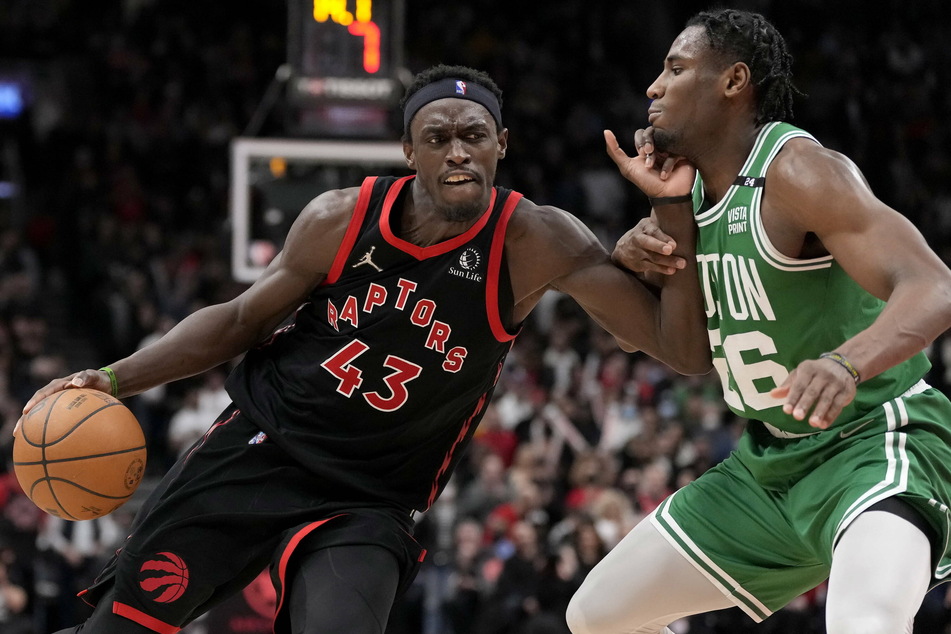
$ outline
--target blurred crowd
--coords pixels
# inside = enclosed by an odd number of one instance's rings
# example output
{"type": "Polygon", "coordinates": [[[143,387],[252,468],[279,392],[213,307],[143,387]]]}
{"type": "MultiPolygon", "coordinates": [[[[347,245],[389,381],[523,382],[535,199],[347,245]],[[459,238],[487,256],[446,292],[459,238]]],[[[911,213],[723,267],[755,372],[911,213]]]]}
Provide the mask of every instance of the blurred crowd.
{"type": "MultiPolygon", "coordinates": [[[[9,466],[12,430],[24,402],[45,382],[74,370],[104,365],[145,345],[202,305],[230,299],[245,287],[231,278],[228,144],[242,134],[286,53],[285,3],[205,3],[176,0],[112,0],[91,6],[76,0],[5,0],[0,11],[0,75],[28,67],[33,78],[29,109],[17,120],[0,120],[0,182],[16,186],[0,188],[0,452],[0,631],[12,634],[45,634],[83,618],[86,608],[73,598],[123,538],[137,502],[101,520],[71,524],[47,516],[24,497],[9,466]]],[[[389,630],[394,634],[566,634],[563,611],[574,589],[600,558],[665,497],[728,455],[744,424],[724,407],[717,376],[683,377],[641,353],[626,354],[569,299],[551,294],[526,324],[507,362],[494,400],[465,459],[438,504],[419,517],[418,538],[430,552],[418,578],[394,612],[389,630]]],[[[657,74],[671,39],[701,3],[551,2],[512,4],[503,11],[487,0],[455,3],[413,0],[405,8],[405,66],[413,73],[435,63],[460,63],[487,70],[504,90],[504,121],[511,131],[508,158],[500,165],[499,184],[518,189],[536,202],[568,208],[592,227],[608,248],[649,209],[604,154],[601,130],[611,128],[624,140],[646,123],[646,87],[657,74]]],[[[854,159],[879,197],[911,218],[946,262],[951,257],[951,20],[940,0],[835,3],[759,1],[734,3],[767,14],[787,36],[801,92],[795,122],[854,159]]],[[[201,376],[152,390],[127,401],[147,432],[150,453],[145,491],[206,428],[226,403],[226,365],[201,376]]],[[[758,626],[734,609],[677,622],[674,632],[806,634],[823,631],[821,586],[758,626]]],[[[951,607],[943,586],[927,596],[914,631],[933,634],[949,631],[951,607]]],[[[934,366],[928,381],[947,392],[951,382],[951,339],[942,336],[929,350],[934,366]]],[[[280,135],[280,104],[267,115],[259,134],[280,135]]]]}

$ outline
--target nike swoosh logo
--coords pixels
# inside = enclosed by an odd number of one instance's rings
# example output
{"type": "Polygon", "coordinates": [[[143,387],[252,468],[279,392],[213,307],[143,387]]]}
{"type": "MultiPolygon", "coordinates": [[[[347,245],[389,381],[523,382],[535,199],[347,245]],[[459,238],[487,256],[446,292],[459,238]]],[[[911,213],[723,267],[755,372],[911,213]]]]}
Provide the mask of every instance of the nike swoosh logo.
{"type": "Polygon", "coordinates": [[[875,422],[875,419],[872,419],[847,431],[843,431],[839,433],[839,437],[843,439],[847,438],[853,435],[869,424],[875,422]]]}

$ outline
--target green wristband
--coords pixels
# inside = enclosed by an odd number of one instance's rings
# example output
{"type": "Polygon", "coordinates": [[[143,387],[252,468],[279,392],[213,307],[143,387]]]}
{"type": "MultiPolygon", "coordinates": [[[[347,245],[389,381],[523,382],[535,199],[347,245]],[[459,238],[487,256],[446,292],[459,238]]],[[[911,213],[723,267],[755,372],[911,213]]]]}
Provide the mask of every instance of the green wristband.
{"type": "Polygon", "coordinates": [[[110,385],[111,395],[114,397],[118,397],[118,383],[116,375],[114,371],[109,367],[103,367],[98,370],[104,372],[108,375],[110,381],[110,385]]]}

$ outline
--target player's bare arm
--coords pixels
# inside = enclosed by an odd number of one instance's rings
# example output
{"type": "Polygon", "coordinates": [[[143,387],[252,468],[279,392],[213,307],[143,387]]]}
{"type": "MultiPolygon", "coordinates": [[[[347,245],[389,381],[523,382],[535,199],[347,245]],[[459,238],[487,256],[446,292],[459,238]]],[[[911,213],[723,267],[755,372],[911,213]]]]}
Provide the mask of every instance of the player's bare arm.
{"type": "MultiPolygon", "coordinates": [[[[673,201],[682,201],[692,190],[696,172],[693,166],[679,157],[668,156],[660,157],[655,154],[650,128],[636,131],[634,145],[635,155],[629,156],[620,146],[613,132],[606,130],[604,134],[607,152],[625,178],[635,184],[652,202],[651,219],[643,219],[618,242],[612,256],[616,263],[637,273],[654,285],[664,285],[658,273],[669,275],[687,266],[687,258],[693,256],[692,243],[679,244],[664,231],[668,215],[686,220],[685,212],[693,223],[691,201],[673,204],[673,201]]],[[[689,236],[696,236],[691,230],[689,236]]]]}
{"type": "MultiPolygon", "coordinates": [[[[360,188],[328,191],[314,199],[302,212],[290,229],[283,249],[254,284],[233,300],[204,308],[186,317],[157,342],[110,366],[117,376],[121,397],[130,396],[160,384],[194,375],[234,358],[270,334],[308,295],[327,276],[353,211],[360,188]]],[[[24,407],[25,413],[37,402],[51,393],[73,386],[110,391],[110,378],[101,370],[85,370],[53,381],[36,392],[24,407]]]]}
{"type": "MultiPolygon", "coordinates": [[[[763,208],[763,222],[774,246],[790,257],[801,257],[805,250],[826,249],[852,278],[870,293],[888,303],[873,325],[835,348],[854,366],[862,379],[870,378],[916,354],[951,326],[951,272],[931,249],[911,222],[876,198],[856,166],[847,157],[806,140],[791,140],[770,169],[763,208]],[[869,252],[882,255],[870,258],[869,252]]],[[[846,369],[828,360],[811,360],[801,364],[773,394],[786,399],[784,409],[801,420],[813,409],[809,423],[824,429],[855,395],[854,381],[846,369]]]]}
{"type": "Polygon", "coordinates": [[[677,242],[660,229],[656,213],[652,210],[650,216],[640,219],[634,228],[625,233],[615,247],[612,258],[615,262],[636,273],[643,279],[654,285],[662,286],[664,276],[668,276],[686,267],[687,261],[684,257],[674,254],[678,247],[677,242]]]}
{"type": "MultiPolygon", "coordinates": [[[[626,233],[616,246],[612,258],[618,263],[639,274],[641,278],[656,286],[663,286],[663,276],[672,275],[678,270],[686,267],[686,259],[674,253],[678,246],[675,240],[661,230],[655,210],[652,209],[650,217],[641,219],[634,228],[626,233]]],[[[662,182],[668,179],[679,158],[656,152],[653,140],[653,127],[638,129],[634,136],[634,149],[638,158],[642,158],[644,167],[650,170],[660,166],[657,176],[662,182]]],[[[613,133],[607,130],[605,136],[608,152],[624,175],[627,170],[627,165],[634,159],[622,151],[613,133]]]]}
{"type": "MultiPolygon", "coordinates": [[[[607,252],[591,231],[572,215],[558,208],[538,206],[524,199],[510,221],[506,247],[516,304],[515,322],[523,320],[547,290],[557,290],[572,296],[597,323],[613,334],[622,348],[628,351],[642,350],[685,374],[705,373],[711,368],[696,269],[665,289],[660,301],[632,274],[613,264],[607,252]]],[[[692,215],[689,223],[692,231],[692,215]]]]}

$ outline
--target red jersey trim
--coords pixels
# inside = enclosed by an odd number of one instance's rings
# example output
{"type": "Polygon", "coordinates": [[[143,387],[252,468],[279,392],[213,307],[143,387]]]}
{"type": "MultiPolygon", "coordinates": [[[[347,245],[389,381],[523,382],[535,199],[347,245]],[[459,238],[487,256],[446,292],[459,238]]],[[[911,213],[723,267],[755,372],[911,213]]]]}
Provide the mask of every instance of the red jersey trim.
{"type": "Polygon", "coordinates": [[[322,285],[332,284],[338,280],[355,243],[364,220],[374,184],[378,177],[373,176],[365,179],[361,186],[360,192],[349,224],[343,239],[339,247],[330,270],[322,285]]]}
{"type": "Polygon", "coordinates": [[[474,419],[479,415],[486,403],[488,394],[484,393],[478,401],[474,410],[461,427],[458,435],[452,446],[446,454],[442,463],[433,481],[426,508],[421,510],[428,510],[434,502],[439,492],[439,484],[441,477],[445,474],[449,467],[453,456],[457,448],[464,439],[468,432],[474,419]]]}
{"type": "Polygon", "coordinates": [[[166,623],[148,615],[141,611],[128,605],[118,602],[114,602],[112,609],[113,613],[130,620],[140,625],[160,634],[174,634],[180,631],[181,628],[166,623]]]}
{"type": "Polygon", "coordinates": [[[241,411],[236,409],[229,418],[218,422],[211,426],[201,439],[200,442],[193,447],[186,456],[185,461],[188,461],[194,452],[203,446],[212,433],[222,426],[232,421],[241,411]]]}
{"type": "Polygon", "coordinates": [[[425,247],[421,247],[404,240],[394,234],[390,223],[391,211],[396,200],[404,185],[416,176],[410,175],[397,180],[389,190],[384,200],[383,210],[380,219],[380,231],[386,241],[394,247],[410,255],[419,261],[444,254],[471,240],[485,225],[491,217],[491,213],[494,207],[497,193],[493,186],[488,206],[475,224],[462,234],[436,244],[425,247]]]}
{"type": "Polygon", "coordinates": [[[492,332],[498,341],[505,342],[513,340],[518,333],[509,333],[504,326],[500,315],[498,306],[500,270],[504,248],[504,244],[508,221],[513,213],[519,201],[523,198],[522,194],[512,191],[506,201],[496,226],[490,250],[490,256],[488,265],[486,291],[486,307],[488,321],[492,332]]]}
{"type": "Polygon", "coordinates": [[[347,514],[339,514],[307,525],[297,532],[290,540],[282,553],[278,566],[277,573],[280,586],[278,589],[277,603],[274,614],[275,620],[283,607],[286,584],[286,569],[292,555],[302,540],[315,530],[324,524],[330,521],[347,514]]]}
{"type": "Polygon", "coordinates": [[[82,590],[75,595],[82,600],[85,604],[95,609],[96,605],[97,604],[93,604],[86,596],[90,590],[88,588],[82,590]]]}

